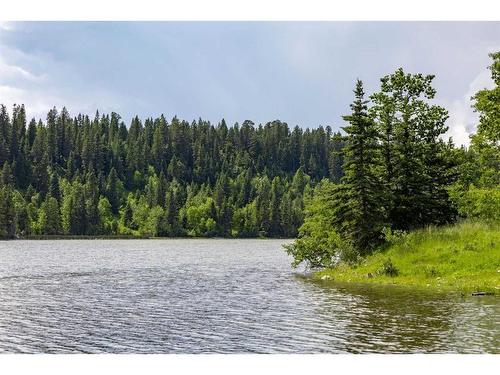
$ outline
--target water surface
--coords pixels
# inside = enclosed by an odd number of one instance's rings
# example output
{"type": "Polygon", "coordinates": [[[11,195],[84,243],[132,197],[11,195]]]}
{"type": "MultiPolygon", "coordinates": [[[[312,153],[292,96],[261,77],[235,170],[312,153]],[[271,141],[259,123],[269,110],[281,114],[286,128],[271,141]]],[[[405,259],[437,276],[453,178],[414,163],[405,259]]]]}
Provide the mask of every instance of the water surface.
{"type": "Polygon", "coordinates": [[[76,240],[0,242],[0,352],[57,353],[365,353],[453,352],[466,353],[482,352],[500,353],[500,302],[498,297],[468,297],[393,287],[333,286],[318,285],[298,276],[290,267],[290,260],[281,247],[283,240],[76,240]]]}

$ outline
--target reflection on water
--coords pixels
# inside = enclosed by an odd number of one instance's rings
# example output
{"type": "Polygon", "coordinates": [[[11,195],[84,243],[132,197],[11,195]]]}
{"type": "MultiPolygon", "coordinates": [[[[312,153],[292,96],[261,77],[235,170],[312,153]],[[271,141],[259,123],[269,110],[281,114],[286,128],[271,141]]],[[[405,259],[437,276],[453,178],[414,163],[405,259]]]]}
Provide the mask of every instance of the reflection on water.
{"type": "Polygon", "coordinates": [[[387,287],[343,284],[328,288],[321,288],[324,295],[328,295],[319,308],[327,310],[318,313],[329,318],[332,324],[338,324],[338,320],[345,320],[345,334],[350,339],[344,351],[356,353],[371,352],[489,352],[500,352],[500,302],[497,297],[477,298],[461,298],[460,296],[416,290],[409,290],[403,287],[387,287]],[[349,296],[346,308],[340,314],[334,301],[339,299],[339,293],[344,294],[344,301],[349,296]]]}
{"type": "Polygon", "coordinates": [[[467,297],[392,287],[316,284],[295,275],[289,266],[290,260],[282,250],[280,240],[174,240],[74,241],[21,241],[0,243],[0,352],[162,353],[241,352],[273,353],[282,352],[304,353],[427,352],[500,352],[500,302],[498,297],[467,297]]]}

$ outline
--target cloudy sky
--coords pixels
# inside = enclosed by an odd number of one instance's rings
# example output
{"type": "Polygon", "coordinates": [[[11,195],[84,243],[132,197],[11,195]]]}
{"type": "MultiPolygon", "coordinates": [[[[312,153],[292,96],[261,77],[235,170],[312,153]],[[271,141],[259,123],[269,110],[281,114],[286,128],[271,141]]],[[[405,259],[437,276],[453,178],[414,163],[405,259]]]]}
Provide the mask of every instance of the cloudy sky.
{"type": "Polygon", "coordinates": [[[164,113],[169,119],[175,115],[190,121],[199,117],[217,123],[222,117],[231,124],[249,119],[257,123],[280,119],[292,126],[315,127],[319,125],[330,125],[336,129],[342,126],[341,116],[348,111],[355,79],[363,79],[367,93],[377,90],[380,77],[402,67],[409,72],[435,74],[436,100],[450,111],[450,133],[457,144],[467,144],[469,132],[474,130],[475,116],[470,108],[470,96],[479,89],[492,85],[487,67],[490,61],[487,53],[500,49],[500,22],[416,22],[408,23],[386,22],[277,22],[165,22],[161,23],[121,22],[54,22],[4,23],[0,24],[0,102],[10,107],[15,103],[25,103],[29,116],[45,118],[48,108],[66,106],[71,114],[116,111],[128,122],[136,114],[143,118],[164,113]]]}

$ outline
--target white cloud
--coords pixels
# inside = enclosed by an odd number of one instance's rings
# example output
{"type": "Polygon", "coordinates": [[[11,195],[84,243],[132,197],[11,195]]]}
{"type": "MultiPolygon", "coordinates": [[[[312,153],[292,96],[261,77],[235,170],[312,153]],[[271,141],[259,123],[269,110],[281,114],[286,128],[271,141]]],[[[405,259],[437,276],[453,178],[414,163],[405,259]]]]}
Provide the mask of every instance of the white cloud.
{"type": "MultiPolygon", "coordinates": [[[[66,67],[60,63],[49,59],[44,55],[32,55],[0,43],[0,104],[4,104],[10,111],[14,104],[25,104],[28,120],[33,118],[45,120],[47,112],[54,106],[59,109],[65,107],[72,113],[80,112],[91,115],[98,109],[103,113],[113,111],[118,107],[116,97],[107,90],[100,89],[77,91],[70,85],[60,85],[54,78],[54,72],[47,70],[48,65],[58,72],[63,71],[66,67]],[[33,66],[35,60],[43,67],[40,73],[34,73],[29,67],[33,66]]],[[[0,30],[7,30],[2,22],[0,30]]]]}
{"type": "Polygon", "coordinates": [[[14,29],[14,23],[12,22],[4,21],[0,21],[0,31],[5,30],[5,31],[9,31],[14,29]]]}
{"type": "Polygon", "coordinates": [[[475,133],[478,121],[478,115],[473,110],[471,106],[472,102],[471,97],[478,91],[485,88],[493,88],[493,82],[490,75],[492,73],[488,70],[484,70],[476,76],[472,82],[469,85],[467,93],[460,99],[445,103],[444,105],[449,111],[449,116],[448,123],[449,129],[445,136],[447,138],[452,137],[455,144],[459,146],[461,145],[468,146],[470,143],[470,135],[475,133]]]}
{"type": "Polygon", "coordinates": [[[26,90],[19,88],[0,84],[0,102],[5,105],[10,109],[11,109],[14,104],[25,104],[27,112],[28,119],[34,117],[44,119],[48,109],[52,108],[54,102],[56,102],[56,98],[52,98],[48,95],[39,95],[38,92],[26,90]]]}
{"type": "MultiPolygon", "coordinates": [[[[45,76],[38,76],[20,66],[9,63],[0,56],[0,103],[6,105],[10,110],[14,104],[25,104],[27,111],[28,118],[35,117],[40,118],[44,118],[48,109],[52,107],[50,102],[55,101],[60,102],[51,95],[44,92],[42,96],[40,90],[36,88],[43,87],[46,81],[45,76]]],[[[2,48],[4,52],[7,50],[2,48]]]]}
{"type": "Polygon", "coordinates": [[[11,80],[22,79],[33,81],[41,80],[43,78],[35,75],[21,67],[15,65],[9,64],[3,60],[0,55],[0,82],[11,81],[11,80]]]}

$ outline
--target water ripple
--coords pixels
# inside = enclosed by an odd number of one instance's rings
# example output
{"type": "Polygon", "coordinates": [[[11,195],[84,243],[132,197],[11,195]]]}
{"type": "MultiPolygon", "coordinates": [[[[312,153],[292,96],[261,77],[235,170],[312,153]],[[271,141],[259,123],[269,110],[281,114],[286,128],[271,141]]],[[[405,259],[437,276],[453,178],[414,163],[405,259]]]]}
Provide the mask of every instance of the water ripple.
{"type": "Polygon", "coordinates": [[[0,352],[23,353],[358,353],[459,352],[463,353],[500,352],[499,314],[500,304],[496,297],[471,298],[413,291],[401,288],[348,286],[326,287],[295,276],[289,265],[291,261],[281,249],[282,240],[199,240],[73,241],[20,241],[0,243],[0,352]]]}

